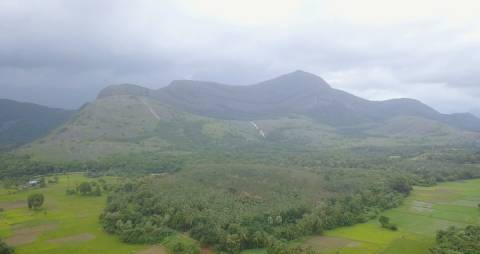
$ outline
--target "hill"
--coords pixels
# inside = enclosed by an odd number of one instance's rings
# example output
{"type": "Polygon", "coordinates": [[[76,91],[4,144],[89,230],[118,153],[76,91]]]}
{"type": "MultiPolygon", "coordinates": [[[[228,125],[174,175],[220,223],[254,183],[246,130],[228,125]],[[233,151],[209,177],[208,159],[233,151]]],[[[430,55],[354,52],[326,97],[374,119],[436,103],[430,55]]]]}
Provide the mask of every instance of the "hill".
{"type": "Polygon", "coordinates": [[[370,101],[331,87],[320,77],[301,71],[297,71],[250,86],[231,86],[210,82],[184,80],[172,82],[169,86],[155,90],[129,84],[110,86],[101,91],[97,99],[84,107],[66,124],[52,132],[46,137],[23,148],[22,152],[30,153],[39,158],[59,160],[73,160],[92,159],[107,155],[145,152],[176,153],[188,153],[194,151],[281,151],[294,152],[317,151],[325,149],[346,149],[362,147],[404,146],[419,145],[455,145],[474,142],[479,138],[480,120],[472,115],[464,114],[445,115],[420,102],[410,99],[398,99],[383,101],[370,101]]]}
{"type": "Polygon", "coordinates": [[[73,111],[52,108],[30,103],[23,103],[6,99],[0,99],[0,148],[6,148],[21,145],[32,141],[48,133],[52,129],[62,124],[72,115],[73,111]]]}

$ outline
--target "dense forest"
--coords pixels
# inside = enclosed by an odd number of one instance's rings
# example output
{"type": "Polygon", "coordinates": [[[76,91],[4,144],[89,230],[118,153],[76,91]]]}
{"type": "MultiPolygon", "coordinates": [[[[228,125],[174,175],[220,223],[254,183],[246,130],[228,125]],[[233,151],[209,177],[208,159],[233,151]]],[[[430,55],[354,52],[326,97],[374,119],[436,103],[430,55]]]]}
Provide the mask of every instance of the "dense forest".
{"type": "Polygon", "coordinates": [[[186,162],[187,167],[175,175],[145,176],[125,183],[112,192],[101,220],[106,231],[118,235],[122,241],[133,243],[155,243],[172,234],[181,232],[186,233],[203,244],[228,253],[237,253],[241,250],[255,248],[266,248],[269,253],[301,253],[307,250],[287,245],[289,241],[338,227],[351,225],[375,218],[381,211],[398,206],[411,190],[413,185],[433,185],[438,182],[479,177],[480,169],[467,163],[461,163],[447,159],[442,160],[425,157],[414,159],[379,157],[368,160],[363,157],[348,156],[344,153],[329,156],[313,154],[283,157],[274,155],[268,159],[271,163],[266,163],[264,154],[257,160],[250,153],[235,158],[219,156],[209,158],[210,162],[199,162],[194,166],[186,162]]]}
{"type": "Polygon", "coordinates": [[[480,226],[468,226],[465,228],[459,228],[451,227],[445,230],[440,230],[437,234],[436,238],[437,246],[432,249],[431,252],[433,254],[444,254],[457,253],[476,254],[480,253],[480,226]]]}
{"type": "MultiPolygon", "coordinates": [[[[359,179],[355,186],[361,190],[353,195],[330,193],[323,199],[310,199],[306,197],[315,193],[303,193],[294,182],[275,187],[275,193],[266,193],[262,196],[231,187],[223,188],[209,188],[202,184],[187,184],[185,180],[175,180],[170,184],[154,177],[146,177],[133,182],[127,183],[119,187],[109,199],[107,208],[101,219],[107,232],[118,234],[123,241],[135,243],[156,243],[175,231],[189,232],[192,237],[207,245],[213,245],[218,249],[232,254],[244,249],[257,248],[267,248],[270,253],[283,253],[286,242],[303,236],[320,233],[325,230],[366,221],[376,216],[378,212],[398,205],[402,199],[410,190],[410,186],[404,178],[391,178],[367,187],[360,187],[360,182],[364,179],[359,179]]],[[[258,175],[248,178],[262,178],[258,175]]],[[[218,172],[218,177],[225,177],[218,172]]],[[[283,179],[272,179],[276,181],[283,179]]]]}

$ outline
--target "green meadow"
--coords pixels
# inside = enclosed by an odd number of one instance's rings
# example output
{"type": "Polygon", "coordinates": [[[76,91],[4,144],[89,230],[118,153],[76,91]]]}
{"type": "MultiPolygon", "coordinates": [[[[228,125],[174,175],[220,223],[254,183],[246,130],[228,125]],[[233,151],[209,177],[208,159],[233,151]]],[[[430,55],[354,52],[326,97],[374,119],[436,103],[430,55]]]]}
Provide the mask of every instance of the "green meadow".
{"type": "Polygon", "coordinates": [[[480,225],[480,210],[477,206],[480,202],[480,179],[475,180],[444,183],[433,187],[416,187],[412,193],[400,207],[384,212],[385,216],[389,217],[391,222],[399,227],[399,231],[392,231],[381,228],[377,220],[349,227],[340,228],[327,232],[322,236],[309,238],[304,244],[311,246],[322,253],[363,254],[396,254],[407,253],[412,254],[429,253],[429,249],[434,245],[436,231],[451,226],[465,227],[467,225],[475,224],[480,225]]]}
{"type": "MultiPolygon", "coordinates": [[[[4,210],[0,215],[0,236],[16,248],[16,254],[28,254],[32,253],[41,254],[63,254],[67,253],[71,254],[96,253],[110,254],[135,253],[149,247],[147,246],[126,244],[119,241],[117,237],[105,233],[99,223],[99,216],[105,206],[106,194],[99,197],[72,195],[66,195],[66,190],[72,188],[84,181],[93,181],[79,174],[59,175],[59,182],[55,184],[49,184],[45,188],[16,191],[5,189],[0,189],[0,205],[4,210]],[[44,209],[38,211],[32,211],[27,208],[26,200],[28,195],[34,193],[42,193],[45,197],[44,209]]],[[[108,182],[116,181],[116,178],[104,178],[108,182]]]]}

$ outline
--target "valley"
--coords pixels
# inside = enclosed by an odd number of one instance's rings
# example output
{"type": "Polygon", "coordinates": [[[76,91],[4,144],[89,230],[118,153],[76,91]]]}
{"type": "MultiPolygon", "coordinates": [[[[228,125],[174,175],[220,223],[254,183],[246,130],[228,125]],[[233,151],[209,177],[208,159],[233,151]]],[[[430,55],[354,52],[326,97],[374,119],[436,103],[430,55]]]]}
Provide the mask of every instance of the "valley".
{"type": "Polygon", "coordinates": [[[480,254],[480,71],[480,25],[480,1],[466,0],[449,1],[309,0],[204,0],[122,1],[0,0],[0,254],[480,254]]]}

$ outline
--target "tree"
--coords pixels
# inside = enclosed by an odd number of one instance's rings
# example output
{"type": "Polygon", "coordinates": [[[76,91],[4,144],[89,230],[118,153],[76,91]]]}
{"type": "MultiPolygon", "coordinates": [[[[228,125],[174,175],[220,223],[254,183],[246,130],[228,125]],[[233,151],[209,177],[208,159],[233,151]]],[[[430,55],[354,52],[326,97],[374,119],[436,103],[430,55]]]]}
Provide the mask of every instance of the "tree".
{"type": "Polygon", "coordinates": [[[0,254],[12,254],[14,253],[14,249],[9,246],[0,238],[0,254]]]}
{"type": "Polygon", "coordinates": [[[388,217],[384,216],[380,216],[379,219],[379,221],[381,225],[383,228],[387,228],[390,223],[390,219],[388,217]]]}
{"type": "Polygon", "coordinates": [[[392,189],[398,192],[403,193],[409,195],[412,189],[412,188],[410,184],[406,178],[402,177],[397,177],[392,179],[390,184],[391,184],[392,189]]]}
{"type": "Polygon", "coordinates": [[[89,195],[92,191],[92,187],[90,183],[88,182],[82,182],[78,187],[78,192],[82,195],[89,195]]]}
{"type": "Polygon", "coordinates": [[[398,230],[397,226],[393,224],[390,223],[390,219],[388,217],[384,216],[380,216],[379,221],[382,227],[390,230],[394,231],[398,230]]]}
{"type": "Polygon", "coordinates": [[[40,193],[36,193],[28,196],[27,202],[29,209],[38,209],[43,205],[44,201],[44,195],[40,193]]]}
{"type": "Polygon", "coordinates": [[[98,186],[95,186],[95,187],[91,193],[91,195],[96,196],[101,196],[101,192],[102,194],[100,186],[96,185],[98,186]]]}

